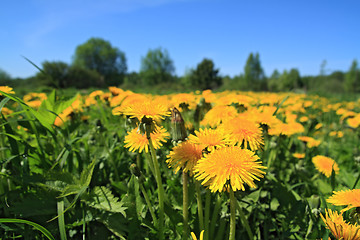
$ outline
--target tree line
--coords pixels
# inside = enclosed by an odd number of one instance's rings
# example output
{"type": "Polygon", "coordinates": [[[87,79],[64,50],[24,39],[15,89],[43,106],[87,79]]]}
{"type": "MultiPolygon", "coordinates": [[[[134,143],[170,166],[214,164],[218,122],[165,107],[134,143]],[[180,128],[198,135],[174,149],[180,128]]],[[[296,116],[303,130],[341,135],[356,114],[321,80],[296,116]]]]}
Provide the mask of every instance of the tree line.
{"type": "Polygon", "coordinates": [[[258,53],[250,53],[244,66],[243,73],[233,77],[220,75],[220,69],[216,68],[214,63],[211,59],[205,58],[194,68],[190,69],[182,76],[176,76],[174,64],[167,50],[162,48],[150,49],[142,59],[139,72],[128,72],[125,53],[113,46],[110,42],[100,38],[92,38],[76,48],[71,64],[61,61],[44,61],[36,75],[27,79],[13,79],[4,71],[0,69],[0,85],[8,85],[14,87],[19,85],[31,88],[42,86],[54,88],[72,88],[83,89],[91,87],[102,88],[110,86],[118,86],[128,88],[149,88],[154,87],[193,90],[215,89],[224,90],[265,91],[301,91],[345,93],[360,93],[360,71],[357,61],[353,61],[347,72],[337,71],[327,74],[325,70],[326,64],[325,60],[321,65],[320,74],[316,76],[301,76],[299,71],[295,68],[281,72],[275,70],[268,78],[264,73],[258,53]]]}

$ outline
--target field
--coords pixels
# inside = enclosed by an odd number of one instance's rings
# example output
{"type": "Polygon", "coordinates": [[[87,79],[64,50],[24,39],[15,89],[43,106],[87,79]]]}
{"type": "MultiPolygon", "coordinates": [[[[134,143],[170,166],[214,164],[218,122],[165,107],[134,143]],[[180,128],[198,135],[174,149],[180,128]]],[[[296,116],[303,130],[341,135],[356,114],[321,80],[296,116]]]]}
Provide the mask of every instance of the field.
{"type": "Polygon", "coordinates": [[[234,239],[338,239],[360,239],[359,220],[360,194],[358,190],[360,155],[360,101],[339,101],[314,95],[228,91],[215,93],[210,90],[162,95],[140,94],[114,87],[106,91],[94,91],[89,94],[63,97],[54,91],[50,93],[29,93],[20,98],[10,88],[2,87],[0,97],[1,120],[0,137],[0,239],[198,239],[211,240],[234,239]]]}

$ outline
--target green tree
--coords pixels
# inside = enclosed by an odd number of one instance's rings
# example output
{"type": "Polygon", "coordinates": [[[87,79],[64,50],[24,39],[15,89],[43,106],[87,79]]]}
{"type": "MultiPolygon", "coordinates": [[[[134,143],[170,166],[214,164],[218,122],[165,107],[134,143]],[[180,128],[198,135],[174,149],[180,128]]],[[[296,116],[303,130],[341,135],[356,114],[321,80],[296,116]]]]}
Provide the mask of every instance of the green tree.
{"type": "Polygon", "coordinates": [[[249,89],[256,90],[266,90],[266,80],[264,72],[261,66],[260,58],[258,53],[255,54],[251,53],[250,54],[246,62],[246,64],[244,68],[244,79],[249,89]]]}
{"type": "Polygon", "coordinates": [[[4,70],[0,69],[0,85],[9,85],[9,84],[12,79],[10,75],[6,72],[4,70]]]}
{"type": "Polygon", "coordinates": [[[290,91],[298,88],[302,86],[302,84],[300,74],[298,70],[294,68],[293,67],[290,71],[284,70],[282,74],[280,75],[276,69],[268,81],[268,83],[269,89],[273,91],[290,91]]]}
{"type": "Polygon", "coordinates": [[[216,69],[214,64],[212,60],[205,58],[197,66],[195,70],[191,70],[188,78],[187,79],[187,85],[192,87],[195,88],[204,90],[205,89],[214,89],[220,87],[222,83],[222,79],[219,75],[219,69],[216,69]]]}
{"type": "Polygon", "coordinates": [[[71,66],[68,71],[68,74],[66,78],[67,87],[74,87],[80,89],[85,89],[91,87],[96,87],[100,88],[105,86],[104,77],[97,72],[97,71],[80,67],[76,66],[71,66]]]}
{"type": "Polygon", "coordinates": [[[147,52],[146,56],[141,59],[140,75],[144,84],[147,85],[155,85],[161,83],[166,83],[170,82],[174,79],[173,74],[175,70],[173,63],[166,49],[159,48],[152,50],[151,49],[147,52]]]}
{"type": "Polygon", "coordinates": [[[94,70],[104,77],[105,82],[107,86],[118,85],[122,83],[124,79],[125,75],[127,71],[127,66],[125,54],[117,48],[112,46],[109,42],[100,38],[91,38],[85,43],[80,45],[76,48],[74,57],[73,58],[73,65],[76,66],[91,70],[94,70]]]}
{"type": "Polygon", "coordinates": [[[59,88],[65,88],[69,87],[67,81],[68,74],[69,68],[70,67],[67,63],[60,61],[44,61],[42,64],[42,72],[37,73],[36,77],[38,78],[39,82],[43,85],[59,88]]]}
{"type": "Polygon", "coordinates": [[[275,69],[270,77],[267,81],[267,85],[268,85],[267,87],[269,91],[279,91],[279,79],[281,75],[277,69],[275,69]]]}
{"type": "Polygon", "coordinates": [[[134,71],[130,73],[129,73],[125,76],[124,83],[125,87],[130,87],[139,86],[141,83],[141,79],[138,73],[134,71]]]}
{"type": "Polygon", "coordinates": [[[346,73],[345,77],[344,88],[346,92],[359,92],[360,90],[360,71],[358,67],[358,64],[356,60],[353,60],[352,64],[348,72],[346,73]]]}

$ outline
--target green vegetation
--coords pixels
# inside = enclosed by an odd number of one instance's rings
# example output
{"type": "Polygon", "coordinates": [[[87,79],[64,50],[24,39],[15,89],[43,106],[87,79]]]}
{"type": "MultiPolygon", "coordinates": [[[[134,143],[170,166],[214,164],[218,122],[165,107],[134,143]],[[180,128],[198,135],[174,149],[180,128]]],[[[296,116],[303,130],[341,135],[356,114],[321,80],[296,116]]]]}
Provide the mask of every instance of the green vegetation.
{"type": "Polygon", "coordinates": [[[0,69],[0,86],[5,85],[13,87],[19,92],[33,91],[37,90],[42,91],[47,88],[68,88],[85,89],[93,87],[98,88],[105,88],[109,86],[116,86],[142,92],[157,92],[162,93],[192,91],[197,90],[210,89],[219,91],[228,90],[284,92],[290,91],[320,94],[355,94],[360,92],[360,70],[356,60],[351,63],[348,72],[335,71],[331,73],[326,73],[326,60],[321,65],[317,76],[302,76],[297,68],[285,69],[282,73],[275,69],[271,75],[267,76],[262,68],[259,53],[250,53],[245,63],[242,74],[239,66],[239,74],[232,77],[220,74],[221,69],[215,67],[213,60],[205,58],[195,67],[185,72],[183,76],[176,76],[174,64],[167,50],[162,48],[150,49],[141,60],[141,66],[138,72],[127,72],[127,64],[125,54],[116,47],[112,46],[110,42],[100,38],[92,38],[76,48],[71,64],[59,61],[44,61],[40,67],[41,71],[35,76],[25,79],[13,79],[4,71],[0,69]]]}
{"type": "MultiPolygon", "coordinates": [[[[316,96],[290,93],[284,94],[229,91],[214,93],[208,90],[196,93],[163,96],[134,93],[117,88],[110,88],[111,92],[93,91],[85,95],[58,94],[54,91],[46,95],[30,93],[21,98],[1,91],[0,146],[0,239],[117,239],[191,239],[190,232],[194,232],[197,236],[204,230],[204,240],[240,239],[327,239],[330,234],[320,216],[326,208],[334,210],[343,209],[331,205],[327,200],[332,192],[357,188],[360,177],[359,170],[360,102],[339,102],[316,96]],[[177,157],[183,156],[184,151],[175,152],[175,148],[188,139],[196,140],[195,135],[199,136],[199,127],[215,132],[223,126],[243,126],[248,137],[237,144],[236,148],[245,148],[258,156],[265,175],[255,180],[256,187],[250,187],[246,181],[244,190],[227,191],[232,182],[228,179],[218,192],[210,192],[207,185],[193,175],[171,168],[168,161],[172,156],[175,166],[177,157]],[[314,165],[314,157],[319,155],[328,156],[337,163],[321,167],[314,165]],[[162,136],[152,139],[151,135],[156,133],[155,129],[163,129],[162,136]],[[140,152],[137,144],[145,144],[149,149],[140,152]],[[181,108],[170,116],[169,107],[181,108]],[[125,142],[129,144],[136,147],[132,152],[125,142]],[[41,97],[41,104],[33,105],[37,100],[41,97]],[[177,137],[169,136],[169,132],[176,133],[177,137]],[[255,131],[259,131],[260,135],[250,135],[255,131]],[[144,118],[141,112],[149,114],[144,118]],[[226,109],[231,111],[224,115],[226,109]]],[[[203,147],[200,140],[198,153],[194,150],[185,152],[191,160],[198,155],[205,158],[214,151],[234,146],[203,147]]],[[[355,207],[342,214],[348,223],[354,224],[360,221],[355,207]]],[[[230,137],[219,130],[216,135],[222,140],[230,137]]]]}

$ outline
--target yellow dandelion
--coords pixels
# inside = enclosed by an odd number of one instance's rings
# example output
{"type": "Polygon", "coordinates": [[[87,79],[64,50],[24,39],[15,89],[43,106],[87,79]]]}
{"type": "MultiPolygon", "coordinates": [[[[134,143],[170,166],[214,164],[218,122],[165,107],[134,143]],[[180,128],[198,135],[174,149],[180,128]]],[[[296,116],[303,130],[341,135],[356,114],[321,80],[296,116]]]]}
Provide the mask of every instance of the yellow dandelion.
{"type": "MultiPolygon", "coordinates": [[[[204,230],[202,230],[200,234],[199,240],[203,240],[204,230]]],[[[191,234],[193,240],[197,240],[197,237],[196,236],[192,231],[191,234]]]]}
{"type": "Polygon", "coordinates": [[[109,89],[109,90],[112,95],[115,96],[119,95],[124,92],[123,90],[114,86],[111,86],[107,88],[109,89]]]}
{"type": "MultiPolygon", "coordinates": [[[[146,134],[141,134],[138,129],[139,128],[136,128],[126,134],[124,143],[126,148],[129,148],[129,151],[136,152],[134,151],[139,151],[140,153],[144,150],[145,152],[149,152],[149,142],[146,136],[146,134]]],[[[150,137],[154,146],[155,149],[159,149],[162,145],[162,142],[165,142],[168,137],[169,137],[169,133],[162,127],[157,127],[155,131],[151,133],[150,132],[150,137]]]]}
{"type": "Polygon", "coordinates": [[[305,153],[293,153],[292,156],[298,159],[303,159],[305,157],[305,153]]]}
{"type": "Polygon", "coordinates": [[[335,131],[331,131],[329,134],[329,136],[333,136],[332,137],[337,135],[337,132],[335,131]]]}
{"type": "Polygon", "coordinates": [[[350,127],[354,128],[358,128],[360,125],[360,113],[358,114],[356,114],[355,117],[347,119],[347,122],[350,127]]]}
{"type": "Polygon", "coordinates": [[[337,137],[340,138],[341,138],[345,135],[344,134],[342,131],[338,131],[337,133],[337,137]]]}
{"type": "Polygon", "coordinates": [[[314,128],[316,129],[314,130],[319,130],[322,126],[323,128],[323,124],[321,123],[317,123],[319,124],[316,124],[314,128]]]}
{"type": "Polygon", "coordinates": [[[299,121],[303,123],[304,122],[306,122],[310,119],[306,116],[301,116],[303,117],[300,117],[299,121]]]}
{"type": "Polygon", "coordinates": [[[198,160],[202,158],[202,148],[200,145],[194,144],[188,141],[185,141],[174,147],[170,153],[167,157],[168,158],[166,161],[170,167],[174,168],[175,173],[177,173],[182,167],[184,172],[188,172],[192,173],[193,169],[196,164],[198,160]]]}
{"type": "MultiPolygon", "coordinates": [[[[6,86],[0,86],[0,91],[4,92],[5,93],[11,94],[15,94],[15,91],[14,93],[13,88],[6,86]]],[[[0,92],[0,97],[2,95],[0,92]]]]}
{"type": "Polygon", "coordinates": [[[291,122],[287,123],[279,123],[269,129],[268,133],[270,134],[268,135],[282,135],[291,136],[299,133],[303,133],[305,130],[305,129],[302,124],[295,122],[291,122]]]}
{"type": "Polygon", "coordinates": [[[335,211],[334,212],[330,209],[326,209],[328,210],[325,210],[325,218],[321,213],[320,215],[327,228],[331,231],[332,235],[337,239],[350,240],[356,239],[360,239],[360,229],[358,225],[356,224],[350,224],[345,222],[341,214],[337,214],[339,213],[335,211]]]}
{"type": "Polygon", "coordinates": [[[276,111],[276,107],[263,106],[260,108],[256,108],[258,107],[250,108],[246,113],[245,111],[246,117],[247,119],[255,122],[260,124],[261,125],[265,125],[271,128],[276,126],[277,124],[281,123],[283,123],[272,114],[276,111]]]}
{"type": "Polygon", "coordinates": [[[318,155],[312,158],[313,165],[314,164],[316,169],[320,172],[324,174],[325,176],[329,178],[331,175],[333,168],[335,172],[335,174],[338,174],[339,172],[339,168],[336,162],[332,159],[328,157],[320,155],[318,155]]]}
{"type": "Polygon", "coordinates": [[[26,102],[27,105],[32,108],[39,108],[43,101],[41,100],[34,100],[32,101],[26,102]]]}
{"type": "Polygon", "coordinates": [[[137,102],[131,105],[130,105],[123,110],[123,114],[126,115],[130,116],[132,118],[136,118],[140,121],[142,121],[143,117],[148,118],[149,118],[155,121],[159,121],[163,119],[167,116],[170,116],[171,114],[167,106],[167,105],[162,104],[151,101],[146,101],[144,102],[137,102]]]}
{"type": "Polygon", "coordinates": [[[231,143],[230,139],[228,134],[224,134],[224,132],[219,130],[220,129],[212,129],[206,128],[208,129],[200,129],[199,131],[195,130],[195,135],[191,134],[190,134],[188,140],[192,143],[200,145],[202,149],[208,148],[209,152],[217,148],[226,146],[226,145],[231,143]]]}
{"type": "Polygon", "coordinates": [[[311,137],[305,136],[298,136],[298,139],[302,141],[308,143],[305,145],[309,148],[311,148],[319,146],[321,142],[320,140],[317,140],[311,137]]]}
{"type": "Polygon", "coordinates": [[[352,208],[359,207],[360,207],[360,189],[351,189],[353,190],[349,190],[333,191],[333,195],[327,199],[327,203],[328,202],[336,206],[343,206],[347,205],[347,207],[346,208],[342,210],[342,212],[346,211],[352,208]]]}
{"type": "Polygon", "coordinates": [[[208,125],[211,127],[214,127],[218,125],[223,121],[230,118],[233,118],[238,114],[236,109],[234,107],[230,106],[215,106],[215,107],[211,109],[205,114],[204,118],[201,122],[201,124],[205,126],[208,125]]]}
{"type": "Polygon", "coordinates": [[[343,132],[341,131],[331,131],[329,134],[329,136],[340,138],[344,137],[343,136],[343,132]]]}
{"type": "Polygon", "coordinates": [[[96,90],[92,92],[89,94],[89,97],[94,98],[98,96],[100,96],[105,93],[101,90],[96,90]]]}
{"type": "Polygon", "coordinates": [[[264,143],[264,141],[262,135],[262,131],[258,124],[254,122],[250,121],[247,120],[240,117],[238,117],[227,121],[222,124],[219,128],[226,132],[230,133],[233,141],[234,141],[234,144],[238,143],[241,145],[243,142],[245,150],[249,145],[249,148],[254,151],[259,149],[264,143]]]}
{"type": "Polygon", "coordinates": [[[1,109],[1,113],[5,115],[9,115],[10,114],[14,112],[10,109],[5,107],[4,107],[1,109]]]}
{"type": "Polygon", "coordinates": [[[231,146],[218,149],[206,155],[198,161],[198,163],[194,168],[195,178],[200,181],[202,185],[208,186],[212,193],[217,191],[221,192],[224,191],[228,186],[229,183],[233,191],[240,190],[245,191],[244,183],[255,189],[256,186],[253,181],[263,177],[265,173],[260,169],[266,169],[266,167],[262,166],[258,156],[252,151],[236,146],[231,146]]]}

